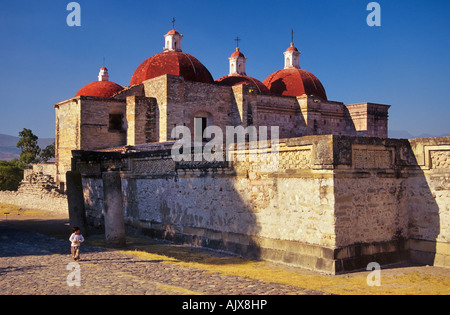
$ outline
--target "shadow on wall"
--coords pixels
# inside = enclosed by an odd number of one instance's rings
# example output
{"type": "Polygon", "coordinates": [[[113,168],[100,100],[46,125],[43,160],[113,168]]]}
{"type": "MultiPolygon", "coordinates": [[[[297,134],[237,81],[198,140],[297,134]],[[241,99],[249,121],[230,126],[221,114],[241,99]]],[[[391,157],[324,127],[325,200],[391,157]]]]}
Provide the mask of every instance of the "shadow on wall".
{"type": "Polygon", "coordinates": [[[335,141],[335,202],[337,262],[338,272],[364,269],[370,262],[376,262],[382,265],[404,262],[412,262],[433,265],[436,252],[436,242],[440,232],[439,207],[435,198],[433,179],[421,169],[408,140],[402,140],[358,137],[340,137],[339,141],[335,141]],[[340,166],[344,166],[345,171],[340,171],[340,166]]]}
{"type": "Polygon", "coordinates": [[[125,215],[127,223],[138,228],[140,233],[161,239],[173,241],[180,244],[186,244],[230,252],[251,258],[260,259],[260,249],[252,240],[252,236],[258,235],[260,229],[254,213],[256,207],[251,200],[244,200],[236,189],[233,177],[225,175],[232,171],[223,164],[217,163],[194,162],[190,163],[177,164],[173,176],[151,176],[154,178],[126,178],[122,180],[122,189],[124,193],[124,203],[125,215]]]}
{"type": "MultiPolygon", "coordinates": [[[[95,199],[91,194],[99,195],[106,173],[120,171],[120,180],[114,190],[120,197],[126,224],[145,234],[162,239],[231,252],[257,260],[263,257],[298,264],[313,269],[339,273],[366,268],[369,262],[377,262],[381,265],[412,261],[424,264],[433,264],[438,257],[437,241],[447,242],[448,229],[441,222],[439,207],[446,207],[445,200],[450,200],[448,183],[449,171],[437,171],[424,162],[426,154],[417,152],[426,145],[413,145],[407,140],[329,135],[290,139],[288,146],[311,147],[314,170],[302,169],[301,158],[295,169],[279,170],[275,177],[261,178],[255,177],[251,164],[230,166],[225,162],[174,162],[170,150],[118,153],[94,152],[74,152],[74,158],[86,174],[83,179],[91,189],[85,189],[85,199],[95,199]],[[322,174],[325,169],[330,188],[324,189],[321,185],[322,178],[316,183],[317,169],[322,174]],[[313,234],[300,234],[302,223],[315,228],[313,234]],[[285,183],[296,184],[279,186],[281,175],[285,183]],[[329,242],[321,242],[322,236],[330,236],[329,242]],[[286,240],[282,238],[296,234],[296,239],[286,240]],[[326,216],[310,219],[312,213],[326,216]],[[322,212],[317,208],[326,200],[322,212]],[[297,195],[299,202],[290,200],[297,195]],[[288,194],[280,188],[290,189],[288,194]],[[322,196],[310,195],[314,191],[322,196]],[[313,204],[320,199],[320,204],[313,204]]],[[[91,212],[103,213],[101,202],[93,202],[91,212]]]]}
{"type": "Polygon", "coordinates": [[[412,160],[410,174],[406,182],[405,195],[405,204],[408,214],[408,246],[410,253],[410,257],[413,262],[426,265],[445,265],[438,260],[441,253],[438,253],[437,247],[438,243],[446,241],[448,231],[442,231],[440,227],[445,227],[442,220],[446,219],[440,215],[445,215],[441,208],[445,208],[445,200],[449,197],[450,187],[448,183],[449,176],[448,169],[444,173],[437,169],[437,165],[433,165],[431,156],[434,154],[426,149],[427,146],[437,145],[441,145],[440,141],[443,140],[449,142],[450,138],[432,138],[428,139],[415,139],[408,141],[408,152],[412,160]]]}

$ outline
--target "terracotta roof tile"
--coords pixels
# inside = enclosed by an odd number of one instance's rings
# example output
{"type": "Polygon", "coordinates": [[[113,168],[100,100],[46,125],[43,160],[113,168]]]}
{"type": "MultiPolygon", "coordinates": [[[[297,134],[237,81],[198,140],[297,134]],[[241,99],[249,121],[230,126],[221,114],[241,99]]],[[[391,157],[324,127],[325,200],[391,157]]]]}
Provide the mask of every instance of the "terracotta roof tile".
{"type": "Polygon", "coordinates": [[[140,84],[144,81],[166,74],[181,76],[187,81],[191,81],[207,83],[213,83],[214,81],[212,76],[206,67],[194,57],[185,53],[177,51],[167,51],[153,56],[146,60],[136,69],[130,82],[131,86],[140,84]]]}
{"type": "Polygon", "coordinates": [[[119,92],[123,90],[123,87],[113,82],[109,81],[96,81],[86,85],[78,91],[75,97],[80,96],[103,97],[111,97],[119,92]]]}
{"type": "Polygon", "coordinates": [[[263,83],[256,79],[245,75],[235,75],[231,76],[225,76],[215,81],[220,85],[232,86],[241,85],[250,85],[254,86],[258,89],[260,93],[269,93],[268,89],[263,83]]]}
{"type": "Polygon", "coordinates": [[[263,81],[272,94],[290,96],[312,95],[327,100],[326,92],[322,84],[316,76],[306,70],[294,68],[280,70],[272,74],[263,81]]]}

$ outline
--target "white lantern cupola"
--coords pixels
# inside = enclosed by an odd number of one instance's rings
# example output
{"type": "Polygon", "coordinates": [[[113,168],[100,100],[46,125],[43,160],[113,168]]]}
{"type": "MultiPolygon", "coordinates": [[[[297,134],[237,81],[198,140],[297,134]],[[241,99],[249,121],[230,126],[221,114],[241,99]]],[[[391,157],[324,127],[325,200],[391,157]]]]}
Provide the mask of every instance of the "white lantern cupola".
{"type": "Polygon", "coordinates": [[[167,33],[164,37],[165,37],[165,44],[164,51],[176,51],[181,52],[182,50],[182,40],[183,36],[179,32],[174,29],[173,29],[167,33]]]}
{"type": "Polygon", "coordinates": [[[294,31],[292,28],[291,33],[291,43],[289,48],[284,52],[285,60],[285,65],[284,69],[286,69],[295,68],[300,69],[300,58],[301,52],[299,52],[297,48],[294,45],[294,31]]]}
{"type": "Polygon", "coordinates": [[[231,56],[229,59],[230,63],[230,71],[229,76],[236,75],[246,75],[246,62],[247,58],[243,55],[243,53],[239,51],[239,48],[236,48],[236,50],[231,56]]]}
{"type": "Polygon", "coordinates": [[[109,81],[109,77],[108,70],[106,67],[102,67],[100,70],[98,77],[98,81],[109,81]]]}
{"type": "Polygon", "coordinates": [[[296,47],[295,47],[293,43],[291,43],[291,46],[284,52],[285,60],[285,69],[294,68],[300,69],[300,59],[301,51],[300,53],[296,47]]]}
{"type": "Polygon", "coordinates": [[[242,40],[238,37],[235,39],[237,43],[236,51],[231,55],[229,59],[230,65],[230,69],[229,76],[236,75],[246,75],[246,61],[247,59],[241,51],[240,53],[239,46],[239,41],[242,40]]]}

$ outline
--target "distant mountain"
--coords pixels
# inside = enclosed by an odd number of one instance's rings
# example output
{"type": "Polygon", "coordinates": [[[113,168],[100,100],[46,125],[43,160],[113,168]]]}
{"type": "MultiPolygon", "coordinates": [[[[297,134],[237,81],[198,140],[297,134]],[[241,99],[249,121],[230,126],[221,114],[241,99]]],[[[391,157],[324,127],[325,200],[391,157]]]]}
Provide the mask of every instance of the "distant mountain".
{"type": "Polygon", "coordinates": [[[412,134],[407,131],[403,130],[390,130],[389,133],[389,138],[400,139],[411,139],[420,138],[439,137],[445,137],[450,136],[450,133],[446,133],[439,135],[425,134],[427,133],[421,134],[416,136],[412,134]]]}
{"type": "Polygon", "coordinates": [[[13,146],[15,147],[19,139],[19,137],[12,136],[8,135],[0,134],[0,146],[4,146],[9,147],[13,146]]]}
{"type": "Polygon", "coordinates": [[[447,133],[439,135],[436,136],[436,135],[429,134],[425,133],[426,134],[421,134],[415,138],[423,138],[438,137],[446,137],[450,136],[450,133],[447,133]]]}
{"type": "MultiPolygon", "coordinates": [[[[19,158],[20,154],[20,149],[16,147],[17,142],[19,141],[19,137],[12,136],[8,135],[0,134],[0,160],[5,160],[9,161],[15,158],[19,158]]],[[[38,144],[41,149],[46,147],[54,142],[54,138],[44,138],[38,140],[38,144]]]]}
{"type": "Polygon", "coordinates": [[[410,139],[415,138],[412,134],[407,131],[403,130],[389,130],[389,138],[400,139],[410,139]]]}

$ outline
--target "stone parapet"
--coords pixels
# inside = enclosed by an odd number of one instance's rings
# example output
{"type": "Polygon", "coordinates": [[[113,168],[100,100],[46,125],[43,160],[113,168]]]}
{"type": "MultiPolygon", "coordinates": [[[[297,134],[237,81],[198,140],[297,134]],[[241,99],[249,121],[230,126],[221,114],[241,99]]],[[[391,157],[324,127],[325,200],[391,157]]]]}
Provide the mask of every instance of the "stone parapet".
{"type": "Polygon", "coordinates": [[[325,135],[280,140],[277,148],[269,146],[263,155],[248,142],[244,149],[234,148],[231,161],[187,161],[177,162],[172,159],[170,145],[144,145],[127,148],[119,152],[74,152],[73,165],[82,173],[86,211],[94,224],[102,224],[103,198],[103,174],[114,171],[120,174],[125,220],[127,224],[156,237],[233,252],[250,257],[284,262],[330,273],[341,273],[365,268],[370,261],[385,264],[409,261],[427,263],[433,255],[433,264],[448,266],[446,249],[450,241],[450,189],[448,185],[450,174],[447,161],[450,138],[405,140],[347,136],[325,135]]]}

